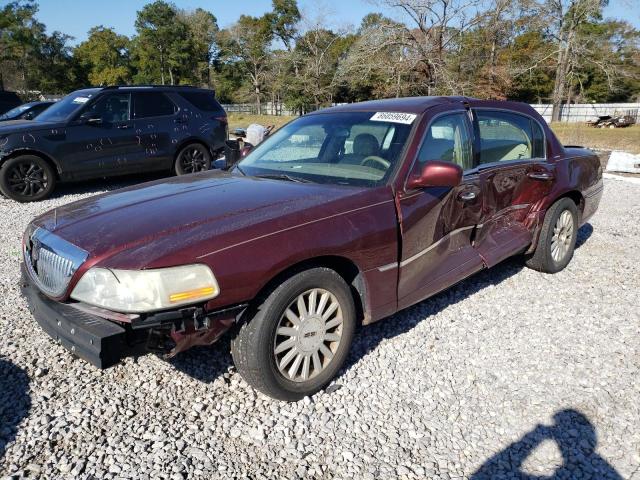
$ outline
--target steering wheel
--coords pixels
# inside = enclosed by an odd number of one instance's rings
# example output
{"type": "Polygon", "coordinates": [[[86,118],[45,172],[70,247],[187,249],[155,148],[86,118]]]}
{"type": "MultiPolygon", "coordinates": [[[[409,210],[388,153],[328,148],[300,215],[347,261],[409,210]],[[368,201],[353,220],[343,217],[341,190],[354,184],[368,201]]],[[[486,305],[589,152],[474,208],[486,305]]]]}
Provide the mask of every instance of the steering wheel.
{"type": "Polygon", "coordinates": [[[372,167],[384,170],[387,170],[390,166],[390,162],[378,156],[373,155],[365,158],[360,162],[360,166],[364,166],[369,163],[370,163],[372,167]]]}

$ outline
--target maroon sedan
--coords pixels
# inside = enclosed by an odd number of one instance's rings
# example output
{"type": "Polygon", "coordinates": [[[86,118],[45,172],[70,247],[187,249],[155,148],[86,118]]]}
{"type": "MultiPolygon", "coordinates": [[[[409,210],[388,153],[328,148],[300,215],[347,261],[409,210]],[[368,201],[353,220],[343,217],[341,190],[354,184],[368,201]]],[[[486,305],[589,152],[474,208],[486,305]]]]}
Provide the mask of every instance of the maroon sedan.
{"type": "Polygon", "coordinates": [[[24,235],[23,290],[41,327],[77,355],[102,368],[125,356],[150,350],[173,355],[194,345],[211,344],[233,326],[232,355],[238,369],[250,384],[276,399],[295,400],[318,391],[336,375],[347,356],[356,326],[383,319],[513,255],[523,255],[528,266],[549,273],[561,271],[572,258],[578,228],[596,212],[603,188],[599,159],[590,150],[562,146],[539,115],[529,105],[455,97],[426,97],[377,101],[336,107],[301,117],[279,130],[228,172],[209,172],[153,182],[98,196],[58,208],[34,220],[24,235]]]}

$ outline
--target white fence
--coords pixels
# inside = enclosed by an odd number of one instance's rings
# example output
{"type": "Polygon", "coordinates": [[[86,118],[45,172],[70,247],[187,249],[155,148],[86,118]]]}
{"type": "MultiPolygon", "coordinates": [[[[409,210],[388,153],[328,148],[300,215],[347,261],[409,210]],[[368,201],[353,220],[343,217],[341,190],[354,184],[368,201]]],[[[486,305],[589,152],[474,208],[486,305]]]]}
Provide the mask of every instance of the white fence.
{"type": "MultiPolygon", "coordinates": [[[[595,103],[591,104],[576,104],[562,105],[561,112],[560,121],[565,122],[585,122],[592,118],[604,115],[630,115],[634,117],[636,121],[640,120],[639,116],[640,108],[640,103],[622,103],[600,104],[595,103]]],[[[551,122],[552,108],[552,104],[532,104],[531,106],[544,117],[547,122],[551,122]]]]}

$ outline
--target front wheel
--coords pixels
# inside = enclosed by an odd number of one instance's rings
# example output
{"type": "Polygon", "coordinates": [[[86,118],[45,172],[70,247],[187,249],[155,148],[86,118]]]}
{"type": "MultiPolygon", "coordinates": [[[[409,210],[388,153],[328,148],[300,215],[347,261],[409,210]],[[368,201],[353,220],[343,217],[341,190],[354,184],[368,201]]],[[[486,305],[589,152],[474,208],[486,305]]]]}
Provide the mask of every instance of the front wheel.
{"type": "Polygon", "coordinates": [[[211,155],[209,152],[208,148],[201,144],[195,143],[188,145],[181,149],[176,158],[175,167],[175,171],[177,175],[181,175],[195,173],[209,170],[211,167],[211,155]]]}
{"type": "Polygon", "coordinates": [[[38,156],[30,155],[23,155],[10,159],[3,163],[0,169],[0,190],[4,196],[19,202],[25,202],[38,201],[47,198],[51,194],[54,189],[56,180],[54,171],[48,163],[38,156]]]}
{"type": "Polygon", "coordinates": [[[577,237],[578,223],[578,210],[575,203],[570,198],[562,198],[551,206],[547,212],[545,217],[536,249],[532,256],[527,259],[526,263],[530,268],[547,273],[555,273],[564,269],[572,258],[577,237]]]}
{"type": "Polygon", "coordinates": [[[232,355],[237,368],[247,382],[256,389],[276,399],[288,401],[295,401],[315,393],[329,383],[337,373],[347,357],[355,329],[356,317],[354,302],[348,285],[335,271],[325,268],[314,268],[294,275],[274,289],[256,309],[251,318],[242,326],[232,342],[232,355]]]}

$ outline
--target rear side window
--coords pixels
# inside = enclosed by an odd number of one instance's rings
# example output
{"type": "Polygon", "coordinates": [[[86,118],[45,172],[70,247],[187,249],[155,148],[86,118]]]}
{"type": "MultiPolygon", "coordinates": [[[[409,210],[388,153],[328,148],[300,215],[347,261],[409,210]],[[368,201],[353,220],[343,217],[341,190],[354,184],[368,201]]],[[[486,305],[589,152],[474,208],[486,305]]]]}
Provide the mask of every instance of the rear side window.
{"type": "Polygon", "coordinates": [[[141,118],[156,117],[172,115],[176,112],[176,108],[172,101],[162,92],[140,92],[134,94],[134,118],[138,119],[141,118]]]}
{"type": "Polygon", "coordinates": [[[473,163],[471,139],[466,113],[457,113],[440,117],[432,122],[426,135],[418,155],[418,161],[422,164],[432,160],[436,160],[452,162],[458,164],[464,171],[473,168],[473,163]]]}
{"type": "Polygon", "coordinates": [[[213,92],[195,91],[183,91],[178,94],[199,110],[210,112],[218,111],[222,111],[223,109],[216,99],[213,92]]]}
{"type": "Polygon", "coordinates": [[[481,111],[477,112],[480,141],[480,163],[483,164],[504,161],[513,161],[544,157],[544,137],[540,127],[537,123],[527,116],[501,111],[481,111]]]}

